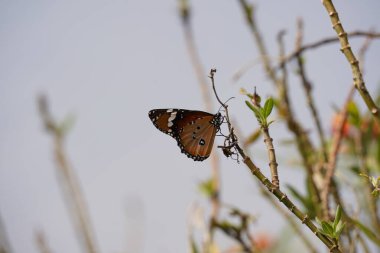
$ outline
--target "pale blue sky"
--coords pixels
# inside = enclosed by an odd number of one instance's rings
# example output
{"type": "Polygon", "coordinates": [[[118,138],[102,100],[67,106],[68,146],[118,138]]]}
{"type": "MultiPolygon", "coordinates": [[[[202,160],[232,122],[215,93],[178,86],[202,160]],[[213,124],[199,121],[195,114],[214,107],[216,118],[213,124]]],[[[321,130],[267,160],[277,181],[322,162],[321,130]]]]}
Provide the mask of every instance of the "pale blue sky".
{"type": "MultiPolygon", "coordinates": [[[[196,190],[196,184],[210,175],[209,162],[194,162],[181,154],[174,141],[155,129],[147,116],[150,109],[172,107],[202,110],[204,106],[187,52],[175,1],[16,1],[0,0],[0,212],[15,253],[37,252],[32,234],[37,230],[44,230],[54,253],[80,252],[57,180],[52,153],[52,142],[43,129],[35,104],[37,94],[45,93],[49,98],[54,115],[60,120],[70,113],[75,114],[75,124],[66,141],[67,152],[82,184],[101,252],[121,252],[131,249],[135,226],[141,227],[143,249],[139,252],[154,253],[172,253],[185,252],[187,246],[186,219],[190,204],[195,200],[207,206],[196,190]]],[[[191,0],[195,38],[205,69],[218,68],[216,79],[222,98],[237,97],[230,102],[231,113],[244,134],[249,134],[257,124],[245,106],[239,92],[240,86],[250,90],[255,84],[264,97],[274,93],[260,66],[255,67],[236,83],[232,83],[231,78],[235,71],[258,56],[237,1],[191,0]]],[[[299,0],[279,1],[256,1],[258,21],[272,56],[276,57],[278,51],[275,39],[278,31],[284,27],[287,31],[286,43],[289,51],[293,49],[296,19],[300,16],[304,18],[306,43],[335,34],[320,0],[306,1],[299,0]]],[[[314,85],[317,102],[327,130],[333,104],[341,105],[352,81],[350,69],[336,43],[306,54],[308,73],[314,85]]],[[[224,191],[222,198],[260,217],[256,231],[266,231],[275,234],[284,221],[263,199],[245,166],[221,157],[224,191]]],[[[348,1],[335,1],[346,31],[379,29],[380,2],[376,0],[348,1]]],[[[379,88],[379,73],[380,41],[374,41],[367,56],[365,81],[371,93],[379,88]]],[[[307,126],[312,127],[297,78],[291,78],[292,97],[299,118],[303,118],[307,126]]],[[[302,186],[302,177],[296,170],[286,169],[281,171],[283,181],[302,186]]],[[[256,162],[263,167],[267,164],[264,145],[260,142],[252,149],[256,162]]],[[[285,138],[282,123],[272,125],[276,146],[285,138]]],[[[280,169],[288,166],[284,165],[294,153],[288,149],[280,149],[280,169]]],[[[355,51],[360,47],[362,39],[354,39],[351,44],[355,51]]]]}

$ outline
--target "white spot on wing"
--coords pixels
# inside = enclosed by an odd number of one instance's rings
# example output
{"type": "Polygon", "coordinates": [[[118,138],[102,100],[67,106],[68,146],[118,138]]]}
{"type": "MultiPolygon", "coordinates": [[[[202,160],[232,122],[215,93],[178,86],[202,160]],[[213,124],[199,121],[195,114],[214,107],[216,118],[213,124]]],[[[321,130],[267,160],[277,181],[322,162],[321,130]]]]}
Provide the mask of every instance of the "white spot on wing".
{"type": "Polygon", "coordinates": [[[172,112],[168,120],[169,122],[173,121],[176,117],[177,112],[172,112]]]}
{"type": "Polygon", "coordinates": [[[168,127],[169,127],[173,126],[173,121],[176,117],[177,112],[172,112],[169,118],[168,119],[168,127]]]}

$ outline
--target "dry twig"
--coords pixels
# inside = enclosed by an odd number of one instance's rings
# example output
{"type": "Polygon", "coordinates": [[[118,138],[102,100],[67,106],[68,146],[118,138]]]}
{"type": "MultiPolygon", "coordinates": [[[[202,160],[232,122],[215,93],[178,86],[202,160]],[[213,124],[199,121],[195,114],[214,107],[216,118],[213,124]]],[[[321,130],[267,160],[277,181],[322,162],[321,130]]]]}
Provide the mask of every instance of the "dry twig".
{"type": "MultiPolygon", "coordinates": [[[[318,41],[307,44],[295,49],[294,51],[280,61],[279,65],[275,67],[276,70],[280,68],[280,65],[289,62],[294,59],[297,58],[298,55],[303,53],[311,49],[315,49],[319,47],[333,43],[339,42],[339,38],[335,37],[331,37],[323,39],[322,39],[318,41]]],[[[380,33],[361,31],[355,31],[347,33],[348,38],[349,37],[365,37],[376,38],[380,38],[380,33]]]]}
{"type": "Polygon", "coordinates": [[[328,197],[330,193],[330,189],[335,171],[337,160],[337,158],[341,143],[343,135],[345,125],[347,121],[348,113],[348,105],[352,98],[354,94],[354,87],[352,87],[347,97],[344,105],[342,110],[340,114],[340,120],[338,128],[332,139],[332,147],[329,156],[328,163],[326,167],[326,171],[324,179],[324,186],[321,193],[322,207],[325,221],[330,219],[329,210],[330,210],[329,205],[328,197]]]}
{"type": "Polygon", "coordinates": [[[314,122],[316,126],[322,149],[323,157],[324,155],[325,162],[327,162],[327,146],[324,133],[320,119],[312,94],[312,85],[306,75],[306,71],[304,66],[304,62],[302,57],[302,53],[300,49],[302,47],[303,33],[303,22],[300,18],[297,23],[297,28],[296,45],[296,49],[299,53],[296,55],[299,74],[301,81],[303,87],[306,95],[307,102],[311,112],[314,122]]]}
{"type": "Polygon", "coordinates": [[[80,185],[79,181],[72,167],[71,167],[65,154],[63,145],[64,139],[64,131],[53,119],[50,113],[47,100],[45,96],[40,96],[38,99],[38,104],[41,117],[47,131],[53,137],[54,145],[54,153],[58,172],[62,180],[60,181],[63,193],[67,202],[69,210],[70,210],[74,220],[80,240],[80,244],[87,253],[94,253],[98,252],[96,245],[94,236],[94,232],[90,221],[88,209],[80,185]]]}

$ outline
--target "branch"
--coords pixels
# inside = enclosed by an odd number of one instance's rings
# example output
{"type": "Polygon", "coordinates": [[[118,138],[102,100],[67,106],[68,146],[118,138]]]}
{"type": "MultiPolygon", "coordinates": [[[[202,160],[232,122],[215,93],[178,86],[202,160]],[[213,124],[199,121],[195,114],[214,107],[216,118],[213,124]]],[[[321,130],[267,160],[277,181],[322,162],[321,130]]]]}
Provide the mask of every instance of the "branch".
{"type": "Polygon", "coordinates": [[[347,121],[348,113],[348,106],[350,101],[351,101],[354,94],[354,87],[352,87],[347,97],[344,105],[342,110],[340,114],[340,120],[338,128],[332,139],[332,147],[329,156],[328,163],[326,167],[326,171],[324,181],[324,186],[322,190],[321,195],[322,204],[324,212],[324,219],[329,221],[329,204],[328,197],[330,193],[330,189],[335,171],[337,161],[337,157],[339,152],[340,147],[344,131],[344,127],[347,121]]]}
{"type": "MultiPolygon", "coordinates": [[[[282,58],[279,63],[275,66],[273,68],[274,71],[278,71],[281,67],[282,64],[288,63],[296,58],[300,55],[311,49],[314,49],[326,45],[333,43],[339,42],[339,38],[335,37],[327,37],[329,38],[322,39],[312,43],[306,44],[298,48],[296,47],[294,51],[288,55],[282,58]]],[[[251,68],[263,62],[259,58],[249,62],[243,66],[235,72],[232,78],[233,81],[236,81],[251,68]]],[[[355,31],[347,33],[347,36],[351,38],[360,37],[365,37],[374,39],[376,38],[380,38],[380,34],[372,31],[355,31]]],[[[271,59],[267,55],[268,61],[271,59]]],[[[359,62],[361,62],[360,57],[359,58],[359,62]]]]}
{"type": "Polygon", "coordinates": [[[301,239],[301,240],[309,250],[312,253],[318,253],[317,249],[314,246],[310,241],[305,235],[303,231],[300,229],[299,225],[289,213],[284,210],[281,206],[273,197],[269,192],[265,190],[265,189],[261,184],[260,187],[262,193],[271,203],[284,217],[286,221],[290,224],[291,227],[294,231],[301,239]]]}
{"type": "Polygon", "coordinates": [[[341,252],[338,247],[337,243],[329,239],[329,238],[318,232],[318,228],[314,224],[308,216],[308,215],[303,213],[300,209],[296,207],[292,201],[280,190],[275,188],[273,184],[262,174],[260,170],[252,161],[249,157],[245,155],[244,151],[240,148],[238,144],[236,144],[236,147],[243,159],[243,161],[247,166],[255,177],[282,203],[287,207],[290,212],[291,212],[304,224],[329,248],[330,252],[336,253],[341,252]]]}
{"type": "MultiPolygon", "coordinates": [[[[304,62],[302,58],[302,53],[298,53],[296,56],[297,58],[297,62],[299,70],[299,75],[301,79],[301,82],[305,92],[307,101],[309,107],[315,124],[317,128],[318,134],[320,141],[325,162],[327,162],[327,146],[325,136],[320,119],[312,94],[312,88],[313,88],[311,83],[308,79],[306,75],[306,71],[304,66],[304,62]]],[[[303,22],[300,18],[297,23],[298,30],[296,38],[296,50],[300,51],[301,46],[302,48],[303,32],[303,22]]]]}
{"type": "Polygon", "coordinates": [[[240,146],[239,146],[237,137],[234,133],[232,125],[230,121],[228,110],[228,106],[220,101],[215,88],[214,79],[214,73],[217,71],[213,68],[210,73],[210,76],[215,94],[222,107],[225,109],[227,125],[229,130],[229,134],[226,138],[228,143],[232,143],[231,147],[235,149],[242,158],[244,162],[251,172],[261,183],[271,193],[282,203],[304,224],[329,248],[330,252],[335,253],[341,253],[339,247],[335,241],[331,240],[327,237],[319,232],[317,228],[308,216],[308,215],[303,213],[300,209],[296,207],[292,201],[279,189],[274,186],[262,173],[260,169],[253,163],[249,156],[248,157],[240,146]]]}
{"type": "Polygon", "coordinates": [[[269,127],[263,128],[264,141],[267,147],[268,154],[269,160],[270,161],[269,164],[271,172],[272,178],[272,184],[276,187],[274,188],[279,188],[279,180],[278,169],[277,171],[278,164],[276,160],[275,149],[274,150],[273,140],[270,135],[269,132],[269,128],[267,128],[269,127]]]}
{"type": "Polygon", "coordinates": [[[79,237],[82,245],[86,252],[90,253],[94,253],[98,252],[95,241],[94,234],[90,221],[88,209],[77,177],[72,167],[70,166],[64,151],[63,143],[64,139],[64,129],[57,123],[53,119],[50,113],[46,97],[41,95],[38,99],[38,104],[41,117],[47,131],[53,138],[54,142],[54,153],[58,171],[62,177],[61,184],[62,190],[66,198],[69,210],[73,216],[79,237]]]}
{"type": "MultiPolygon", "coordinates": [[[[293,111],[290,102],[290,98],[288,92],[288,82],[287,78],[288,74],[286,64],[281,65],[282,77],[281,81],[279,83],[279,99],[280,103],[279,108],[280,112],[285,119],[289,130],[293,133],[296,141],[298,150],[301,156],[304,167],[306,168],[308,181],[309,181],[312,187],[312,199],[314,207],[318,207],[320,202],[320,198],[319,191],[313,177],[314,173],[313,167],[314,161],[311,157],[316,153],[312,144],[306,132],[303,128],[301,124],[295,119],[293,111]]],[[[279,33],[278,38],[279,49],[280,59],[285,56],[285,49],[283,41],[283,37],[284,33],[279,33]]],[[[319,211],[317,208],[317,213],[319,211]]]]}
{"type": "Polygon", "coordinates": [[[380,122],[380,113],[379,109],[369,93],[365,85],[362,74],[360,69],[359,62],[356,58],[349,44],[348,37],[339,18],[338,14],[333,4],[332,0],[321,0],[324,6],[329,15],[333,28],[337,34],[341,45],[341,51],[345,56],[347,60],[351,66],[354,84],[368,108],[375,118],[380,122]]]}
{"type": "Polygon", "coordinates": [[[253,35],[259,51],[262,62],[263,62],[264,68],[267,74],[270,77],[271,81],[272,79],[275,83],[277,79],[276,74],[271,64],[270,60],[268,56],[267,50],[264,44],[263,39],[260,32],[259,31],[257,26],[257,22],[255,20],[255,9],[253,5],[248,3],[246,0],[239,0],[239,2],[244,12],[247,24],[251,31],[253,35]]]}
{"type": "MultiPolygon", "coordinates": [[[[322,39],[318,41],[307,44],[295,49],[295,51],[290,54],[282,59],[278,66],[275,67],[276,70],[280,68],[280,65],[288,62],[296,58],[297,58],[298,55],[303,53],[308,50],[318,48],[318,47],[333,43],[339,42],[339,38],[335,37],[330,37],[328,38],[322,39]]],[[[347,33],[348,38],[349,37],[361,37],[380,38],[380,33],[361,31],[354,31],[347,33]]]]}

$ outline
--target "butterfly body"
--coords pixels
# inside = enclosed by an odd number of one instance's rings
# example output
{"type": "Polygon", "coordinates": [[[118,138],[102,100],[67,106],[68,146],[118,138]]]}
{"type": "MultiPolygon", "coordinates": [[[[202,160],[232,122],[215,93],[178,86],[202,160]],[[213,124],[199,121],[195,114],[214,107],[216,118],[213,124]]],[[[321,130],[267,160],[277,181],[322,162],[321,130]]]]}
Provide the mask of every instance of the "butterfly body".
{"type": "Polygon", "coordinates": [[[173,137],[176,141],[181,150],[181,152],[186,154],[190,158],[196,161],[202,161],[208,158],[211,152],[216,133],[217,133],[222,122],[222,117],[220,113],[214,114],[206,113],[208,112],[180,109],[156,109],[150,111],[149,114],[150,119],[157,129],[173,137]]]}

